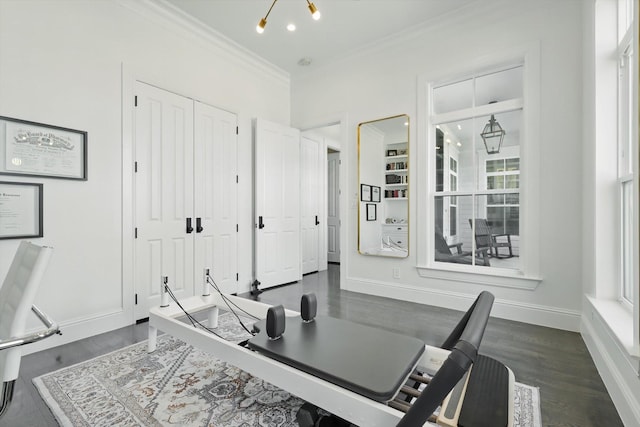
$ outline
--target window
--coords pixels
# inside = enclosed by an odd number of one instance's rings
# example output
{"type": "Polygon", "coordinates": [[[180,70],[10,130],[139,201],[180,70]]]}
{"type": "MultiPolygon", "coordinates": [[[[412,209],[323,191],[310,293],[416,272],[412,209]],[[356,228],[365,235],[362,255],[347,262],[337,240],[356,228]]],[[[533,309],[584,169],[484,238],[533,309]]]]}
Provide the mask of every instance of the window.
{"type": "Polygon", "coordinates": [[[634,165],[633,134],[634,67],[636,63],[634,48],[633,31],[632,25],[634,13],[632,0],[618,0],[618,65],[619,69],[618,76],[618,151],[619,155],[618,172],[620,187],[620,224],[619,228],[621,245],[620,270],[620,298],[624,303],[633,305],[635,300],[634,285],[634,271],[637,267],[635,263],[633,237],[637,231],[635,227],[633,210],[634,202],[634,176],[638,165],[634,165]]]}
{"type": "Polygon", "coordinates": [[[624,181],[622,185],[622,252],[621,263],[622,271],[621,296],[623,301],[629,304],[633,305],[634,301],[634,297],[633,286],[634,278],[633,274],[635,265],[634,261],[633,246],[633,196],[632,191],[633,185],[633,181],[624,181]]]}
{"type": "MultiPolygon", "coordinates": [[[[487,209],[486,216],[494,233],[507,234],[519,236],[519,194],[515,194],[505,194],[491,195],[487,197],[487,209]]],[[[519,158],[507,158],[509,159],[486,160],[486,186],[487,190],[519,189],[519,158]]]]}
{"type": "MultiPolygon", "coordinates": [[[[455,196],[450,197],[449,212],[450,212],[449,219],[449,234],[453,237],[457,235],[457,224],[458,220],[457,209],[457,200],[455,196]]],[[[449,157],[449,169],[450,185],[449,190],[453,192],[457,191],[458,187],[457,182],[458,177],[457,174],[457,160],[453,157],[449,157]]]]}
{"type": "Polygon", "coordinates": [[[519,245],[521,230],[520,201],[521,196],[520,169],[523,157],[521,151],[521,133],[524,109],[523,92],[523,65],[518,64],[455,81],[432,86],[429,122],[435,154],[435,164],[430,181],[433,186],[429,193],[434,211],[429,233],[436,236],[429,260],[443,268],[459,269],[461,265],[494,269],[521,270],[519,245]],[[495,135],[500,135],[499,128],[505,131],[500,145],[486,143],[482,135],[491,124],[495,135]]]}

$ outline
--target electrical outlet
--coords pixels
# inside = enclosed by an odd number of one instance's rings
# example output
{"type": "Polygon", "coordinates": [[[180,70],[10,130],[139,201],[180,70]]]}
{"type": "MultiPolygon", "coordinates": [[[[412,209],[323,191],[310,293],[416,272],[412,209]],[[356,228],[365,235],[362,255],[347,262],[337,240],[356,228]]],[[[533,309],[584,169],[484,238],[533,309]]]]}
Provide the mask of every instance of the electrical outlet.
{"type": "Polygon", "coordinates": [[[398,279],[400,278],[400,269],[396,267],[397,268],[393,268],[393,278],[398,279]]]}

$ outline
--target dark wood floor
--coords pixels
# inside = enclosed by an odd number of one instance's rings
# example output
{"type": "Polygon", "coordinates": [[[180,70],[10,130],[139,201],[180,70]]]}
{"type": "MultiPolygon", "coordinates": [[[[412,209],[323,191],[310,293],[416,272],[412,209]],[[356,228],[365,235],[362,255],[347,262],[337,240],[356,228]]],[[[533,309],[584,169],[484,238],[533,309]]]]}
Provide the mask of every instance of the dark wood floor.
{"type": "MultiPolygon", "coordinates": [[[[490,318],[480,351],[501,361],[514,371],[517,381],[540,388],[543,427],[611,427],[622,426],[620,419],[579,334],[499,319],[490,318]]],[[[340,290],[338,265],[330,265],[329,270],[305,276],[302,282],[268,290],[256,298],[262,301],[298,310],[302,293],[315,292],[318,299],[318,313],[378,327],[416,337],[431,345],[440,345],[461,316],[460,312],[441,308],[393,300],[340,290]]],[[[0,422],[0,426],[24,427],[57,426],[56,421],[32,384],[34,377],[89,359],[146,339],[147,325],[142,323],[23,357],[14,403],[0,422]]]]}

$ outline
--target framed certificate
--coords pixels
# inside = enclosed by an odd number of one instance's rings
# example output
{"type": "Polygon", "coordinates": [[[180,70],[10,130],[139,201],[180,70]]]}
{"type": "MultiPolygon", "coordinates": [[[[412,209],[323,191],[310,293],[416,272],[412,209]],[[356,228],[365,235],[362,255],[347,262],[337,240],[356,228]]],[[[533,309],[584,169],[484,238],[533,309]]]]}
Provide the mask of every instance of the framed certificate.
{"type": "Polygon", "coordinates": [[[15,182],[0,182],[0,239],[13,239],[39,237],[43,237],[43,184],[39,184],[15,182]]]}
{"type": "Polygon", "coordinates": [[[364,202],[370,202],[371,200],[371,186],[366,184],[361,184],[360,187],[360,193],[361,201],[364,202]]]}
{"type": "Polygon", "coordinates": [[[87,180],[87,132],[6,117],[0,116],[0,174],[11,175],[38,176],[79,180],[87,180]]]}
{"type": "Polygon", "coordinates": [[[373,202],[380,202],[381,200],[381,188],[377,186],[372,186],[371,188],[372,190],[371,195],[372,193],[371,200],[373,202]]]}
{"type": "Polygon", "coordinates": [[[369,221],[376,221],[377,219],[377,205],[372,203],[368,204],[370,203],[366,204],[366,220],[369,221]]]}

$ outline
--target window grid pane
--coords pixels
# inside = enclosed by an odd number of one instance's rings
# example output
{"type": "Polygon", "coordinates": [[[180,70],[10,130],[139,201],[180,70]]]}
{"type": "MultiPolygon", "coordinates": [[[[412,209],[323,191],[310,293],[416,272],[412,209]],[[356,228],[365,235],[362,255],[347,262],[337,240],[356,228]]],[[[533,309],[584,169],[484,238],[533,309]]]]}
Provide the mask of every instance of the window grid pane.
{"type": "Polygon", "coordinates": [[[474,221],[468,220],[469,224],[475,223],[474,233],[477,251],[487,249],[492,268],[517,269],[521,268],[519,256],[519,227],[520,219],[518,206],[492,206],[488,204],[489,195],[476,195],[475,199],[476,203],[476,212],[483,212],[484,217],[478,217],[474,221]]]}
{"type": "Polygon", "coordinates": [[[633,236],[633,181],[627,181],[622,184],[622,209],[623,209],[621,233],[622,241],[622,298],[633,305],[634,297],[633,286],[634,280],[633,275],[634,271],[633,236]]]}

